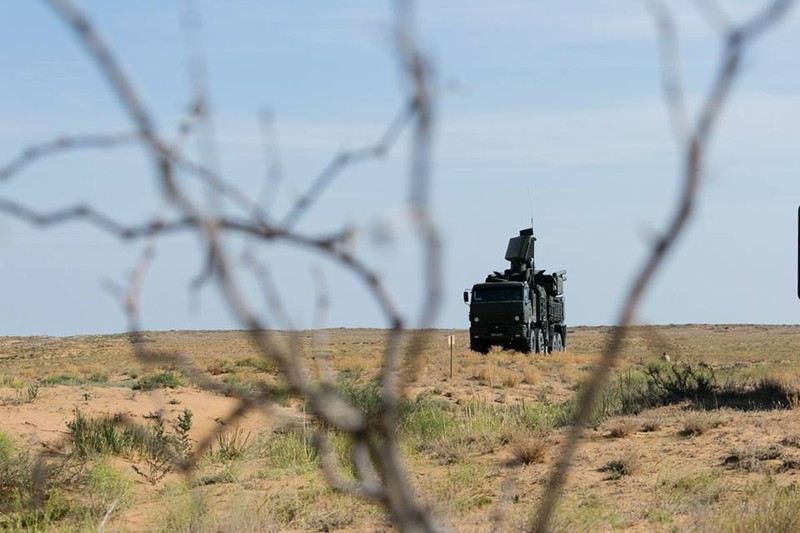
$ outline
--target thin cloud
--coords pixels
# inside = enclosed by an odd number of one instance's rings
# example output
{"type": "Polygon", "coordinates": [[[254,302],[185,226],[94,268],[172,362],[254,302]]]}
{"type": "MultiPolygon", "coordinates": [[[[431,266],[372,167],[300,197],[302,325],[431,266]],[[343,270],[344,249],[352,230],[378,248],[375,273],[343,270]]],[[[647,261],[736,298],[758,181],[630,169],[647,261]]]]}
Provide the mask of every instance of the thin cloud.
{"type": "Polygon", "coordinates": [[[667,117],[660,101],[616,108],[581,111],[526,111],[501,114],[445,119],[440,129],[439,152],[441,159],[462,162],[510,163],[556,165],[578,165],[640,162],[656,156],[670,153],[667,117]]]}

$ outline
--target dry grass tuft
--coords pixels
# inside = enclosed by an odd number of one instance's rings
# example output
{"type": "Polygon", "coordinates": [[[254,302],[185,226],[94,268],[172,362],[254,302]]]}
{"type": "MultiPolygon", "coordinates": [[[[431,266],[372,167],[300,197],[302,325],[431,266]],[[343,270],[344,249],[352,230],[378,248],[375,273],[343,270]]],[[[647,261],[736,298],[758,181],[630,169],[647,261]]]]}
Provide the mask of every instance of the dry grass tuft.
{"type": "Polygon", "coordinates": [[[796,434],[789,434],[781,440],[781,445],[789,447],[800,448],[800,435],[796,434]]]}
{"type": "Polygon", "coordinates": [[[641,463],[639,457],[634,454],[630,453],[620,457],[619,457],[610,461],[598,469],[600,471],[610,473],[609,480],[615,480],[627,476],[633,475],[640,471],[641,463]]]}
{"type": "Polygon", "coordinates": [[[509,438],[509,448],[512,455],[511,465],[526,465],[543,463],[548,451],[552,446],[552,442],[541,434],[529,432],[519,432],[512,434],[509,438]]]}
{"type": "Polygon", "coordinates": [[[630,436],[635,430],[635,427],[633,421],[629,419],[622,419],[614,422],[610,425],[608,437],[613,438],[622,438],[630,436]]]}
{"type": "Polygon", "coordinates": [[[219,375],[224,374],[231,373],[235,371],[235,367],[234,362],[229,359],[217,358],[208,364],[206,368],[208,372],[212,375],[219,375]]]}
{"type": "Polygon", "coordinates": [[[470,368],[469,373],[472,378],[478,381],[481,385],[496,388],[515,388],[521,383],[523,377],[519,371],[512,369],[498,366],[499,361],[490,361],[470,368]]]}
{"type": "Polygon", "coordinates": [[[482,385],[491,387],[497,382],[496,371],[496,366],[486,363],[485,363],[480,365],[472,371],[472,378],[477,380],[482,385]]]}
{"type": "Polygon", "coordinates": [[[644,432],[653,432],[657,431],[661,429],[663,425],[663,420],[659,417],[653,416],[649,416],[642,420],[641,431],[644,432]]]}
{"type": "Polygon", "coordinates": [[[500,385],[504,388],[515,388],[521,383],[522,377],[518,371],[507,369],[498,369],[498,378],[500,385]]]}
{"type": "Polygon", "coordinates": [[[419,447],[420,450],[426,452],[431,459],[435,459],[439,464],[455,464],[464,462],[469,460],[470,454],[479,455],[492,452],[495,446],[495,444],[489,436],[485,435],[475,434],[467,432],[463,434],[451,435],[443,436],[432,440],[419,447]]]}
{"type": "Polygon", "coordinates": [[[522,369],[522,382],[531,385],[535,385],[542,380],[542,374],[536,367],[527,365],[522,369]]]}
{"type": "Polygon", "coordinates": [[[702,435],[713,429],[721,426],[722,422],[719,418],[715,417],[709,413],[703,412],[697,412],[689,415],[686,420],[683,427],[679,433],[681,436],[688,437],[693,437],[702,435]]]}
{"type": "Polygon", "coordinates": [[[795,484],[781,487],[770,480],[752,488],[752,495],[747,498],[738,498],[729,500],[716,515],[715,520],[708,529],[712,531],[724,531],[733,533],[761,531],[784,532],[793,532],[800,531],[800,513],[796,512],[800,504],[800,492],[795,484]]]}
{"type": "Polygon", "coordinates": [[[790,409],[797,410],[800,406],[800,392],[795,392],[790,393],[787,397],[787,399],[790,409]]]}
{"type": "Polygon", "coordinates": [[[763,462],[779,459],[782,455],[782,451],[776,446],[772,445],[767,447],[761,447],[753,446],[734,450],[722,463],[728,467],[748,472],[759,472],[767,470],[763,462]]]}

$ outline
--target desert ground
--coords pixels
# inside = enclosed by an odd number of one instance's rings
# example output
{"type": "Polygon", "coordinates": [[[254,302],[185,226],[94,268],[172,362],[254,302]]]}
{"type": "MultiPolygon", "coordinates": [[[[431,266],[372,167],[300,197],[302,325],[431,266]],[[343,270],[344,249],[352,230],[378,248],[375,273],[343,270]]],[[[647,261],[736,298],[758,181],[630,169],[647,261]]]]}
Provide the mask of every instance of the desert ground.
{"type": "MultiPolygon", "coordinates": [[[[0,345],[0,529],[12,531],[390,531],[395,529],[380,506],[328,488],[311,437],[318,428],[302,399],[291,396],[271,363],[260,357],[245,332],[173,331],[145,333],[139,342],[170,357],[141,360],[127,334],[68,337],[4,337],[0,345]],[[271,400],[239,418],[231,418],[241,399],[257,393],[271,400]],[[197,468],[181,473],[172,458],[197,456],[197,468]]],[[[724,325],[669,325],[632,328],[573,463],[552,529],[559,531],[800,531],[800,326],[724,325]]],[[[611,330],[605,327],[570,327],[567,352],[535,356],[495,349],[486,356],[470,351],[467,331],[434,330],[411,381],[398,430],[410,478],[420,498],[448,531],[524,531],[530,528],[547,476],[555,461],[583,384],[594,368],[611,330]],[[447,335],[455,335],[452,380],[447,335]]],[[[387,336],[382,330],[334,329],[318,332],[274,332],[276,339],[310,360],[323,354],[333,368],[341,393],[368,411],[387,336]]],[[[336,452],[346,458],[348,443],[343,436],[329,435],[336,452]]]]}

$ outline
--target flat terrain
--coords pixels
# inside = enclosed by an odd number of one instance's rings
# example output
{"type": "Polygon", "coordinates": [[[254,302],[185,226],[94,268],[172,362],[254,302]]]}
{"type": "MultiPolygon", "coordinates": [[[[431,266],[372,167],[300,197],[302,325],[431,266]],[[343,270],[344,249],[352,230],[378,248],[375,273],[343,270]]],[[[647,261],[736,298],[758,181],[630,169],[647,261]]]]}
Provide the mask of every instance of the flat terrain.
{"type": "MultiPolygon", "coordinates": [[[[311,436],[317,428],[303,401],[288,394],[272,364],[262,359],[243,332],[147,332],[140,345],[166,355],[145,361],[138,357],[128,335],[0,338],[0,502],[0,529],[147,531],[368,531],[393,529],[380,507],[330,490],[320,474],[311,436]],[[180,474],[158,451],[182,452],[199,454],[198,468],[189,475],[180,474]],[[229,418],[241,398],[263,390],[273,401],[236,419],[229,418]],[[96,440],[87,439],[93,421],[107,421],[96,440]],[[124,428],[138,428],[150,437],[142,441],[124,428]]],[[[800,531],[800,491],[800,326],[722,325],[669,325],[632,328],[597,412],[581,444],[556,516],[555,530],[712,531],[800,531]]],[[[469,351],[466,331],[433,330],[410,387],[400,433],[408,468],[417,492],[448,529],[462,531],[517,531],[529,528],[548,473],[557,456],[576,399],[608,339],[609,327],[578,327],[569,329],[569,352],[540,356],[494,350],[485,356],[469,351]],[[455,334],[452,380],[446,338],[455,334]]],[[[360,403],[376,392],[372,381],[380,367],[386,331],[337,329],[320,332],[276,332],[275,337],[313,365],[328,359],[342,393],[360,403]]],[[[347,457],[347,439],[332,434],[331,441],[342,457],[347,457]]]]}

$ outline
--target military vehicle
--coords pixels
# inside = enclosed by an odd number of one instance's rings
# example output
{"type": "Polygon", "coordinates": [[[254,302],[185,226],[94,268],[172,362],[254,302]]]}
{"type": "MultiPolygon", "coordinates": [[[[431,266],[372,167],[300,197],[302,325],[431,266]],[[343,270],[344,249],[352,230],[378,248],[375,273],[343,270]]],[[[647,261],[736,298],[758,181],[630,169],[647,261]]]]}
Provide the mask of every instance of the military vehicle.
{"type": "Polygon", "coordinates": [[[470,335],[471,350],[487,354],[491,346],[499,346],[527,353],[547,353],[553,351],[565,351],[567,344],[567,328],[565,323],[563,287],[566,280],[566,270],[548,274],[543,270],[536,270],[534,260],[534,244],[536,240],[532,228],[520,230],[519,236],[510,238],[505,257],[512,266],[503,272],[495,271],[487,277],[484,283],[475,284],[470,291],[464,290],[464,302],[469,305],[470,335]]]}

